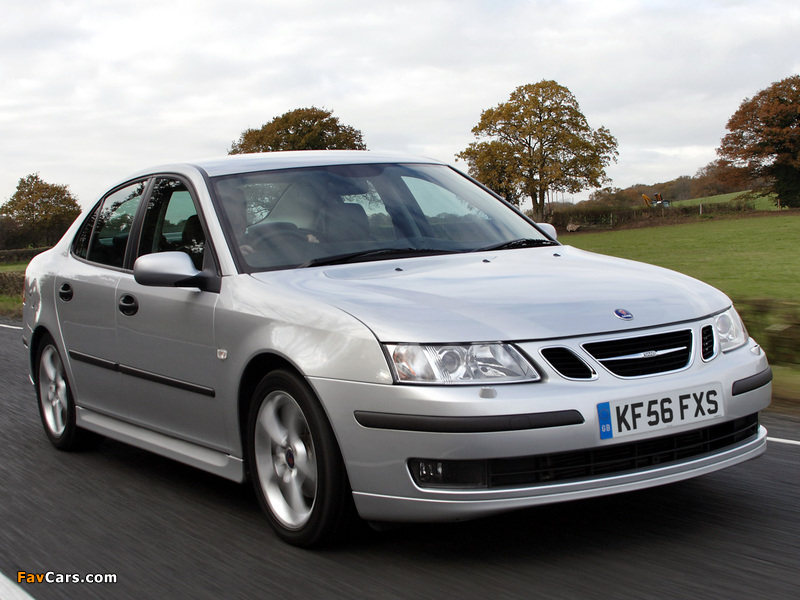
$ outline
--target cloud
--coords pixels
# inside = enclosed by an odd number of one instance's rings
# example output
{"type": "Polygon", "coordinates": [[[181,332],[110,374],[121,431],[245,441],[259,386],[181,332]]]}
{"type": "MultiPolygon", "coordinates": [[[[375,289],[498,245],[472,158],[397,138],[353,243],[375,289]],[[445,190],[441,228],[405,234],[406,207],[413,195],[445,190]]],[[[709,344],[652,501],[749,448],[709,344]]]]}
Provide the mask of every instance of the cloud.
{"type": "Polygon", "coordinates": [[[241,132],[294,108],[314,105],[331,109],[343,122],[362,130],[368,147],[421,153],[450,162],[470,141],[481,111],[506,100],[515,86],[552,78],[573,91],[592,127],[607,126],[619,141],[620,159],[609,171],[617,186],[660,181],[695,172],[712,159],[729,117],[743,100],[777,80],[800,72],[800,6],[790,0],[676,0],[595,2],[576,0],[437,0],[376,3],[363,0],[327,1],[199,0],[118,2],[114,0],[28,1],[0,0],[5,20],[0,25],[0,122],[3,142],[0,164],[0,202],[12,195],[18,179],[34,171],[53,183],[67,183],[86,206],[117,180],[149,164],[225,153],[241,132]]]}

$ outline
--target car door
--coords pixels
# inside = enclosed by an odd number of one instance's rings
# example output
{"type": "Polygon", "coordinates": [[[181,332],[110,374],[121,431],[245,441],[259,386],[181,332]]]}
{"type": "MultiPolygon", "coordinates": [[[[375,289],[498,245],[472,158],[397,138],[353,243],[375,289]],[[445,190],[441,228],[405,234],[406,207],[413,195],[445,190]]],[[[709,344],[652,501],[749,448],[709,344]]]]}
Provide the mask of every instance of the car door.
{"type": "Polygon", "coordinates": [[[144,193],[146,181],[137,181],[111,191],[88,216],[78,233],[67,258],[55,278],[55,303],[63,343],[69,358],[72,375],[72,383],[77,404],[112,416],[125,417],[126,408],[120,396],[120,379],[115,369],[118,359],[116,336],[116,288],[123,271],[129,241],[138,209],[144,193]]]}
{"type": "MultiPolygon", "coordinates": [[[[120,307],[116,314],[120,369],[126,377],[124,395],[130,422],[170,435],[224,450],[229,446],[221,402],[216,388],[219,364],[214,337],[214,310],[219,294],[194,288],[152,287],[140,285],[129,272],[120,276],[115,296],[120,307]]],[[[182,251],[190,256],[198,269],[212,267],[214,263],[192,188],[176,176],[155,177],[143,218],[137,256],[166,251],[182,251]]]]}

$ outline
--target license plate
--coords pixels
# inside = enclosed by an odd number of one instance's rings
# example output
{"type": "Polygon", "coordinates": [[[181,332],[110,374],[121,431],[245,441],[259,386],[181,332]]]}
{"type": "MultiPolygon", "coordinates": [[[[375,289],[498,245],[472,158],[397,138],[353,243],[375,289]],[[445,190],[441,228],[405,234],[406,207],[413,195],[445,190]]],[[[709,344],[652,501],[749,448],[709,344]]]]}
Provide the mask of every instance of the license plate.
{"type": "Polygon", "coordinates": [[[718,383],[687,390],[682,390],[667,394],[638,399],[599,403],[597,407],[601,439],[611,439],[663,429],[681,425],[709,420],[723,416],[722,390],[718,383]]]}

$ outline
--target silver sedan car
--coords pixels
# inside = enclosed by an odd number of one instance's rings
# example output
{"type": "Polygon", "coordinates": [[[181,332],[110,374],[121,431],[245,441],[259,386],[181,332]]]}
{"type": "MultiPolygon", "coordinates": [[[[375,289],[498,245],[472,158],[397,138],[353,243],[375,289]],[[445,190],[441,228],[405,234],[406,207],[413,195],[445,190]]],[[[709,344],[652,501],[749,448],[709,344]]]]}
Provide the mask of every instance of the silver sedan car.
{"type": "Polygon", "coordinates": [[[679,481],[740,463],[764,452],[767,438],[758,413],[770,403],[772,374],[764,353],[749,336],[727,296],[705,284],[660,268],[589,253],[558,244],[553,227],[534,223],[475,181],[435,160],[375,153],[327,151],[244,155],[145,169],[113,187],[71,227],[57,246],[33,259],[27,271],[23,334],[45,432],[54,446],[65,451],[103,435],[237,481],[249,480],[276,534],[293,545],[309,546],[333,540],[360,518],[370,522],[462,520],[546,503],[604,495],[679,481]]]}

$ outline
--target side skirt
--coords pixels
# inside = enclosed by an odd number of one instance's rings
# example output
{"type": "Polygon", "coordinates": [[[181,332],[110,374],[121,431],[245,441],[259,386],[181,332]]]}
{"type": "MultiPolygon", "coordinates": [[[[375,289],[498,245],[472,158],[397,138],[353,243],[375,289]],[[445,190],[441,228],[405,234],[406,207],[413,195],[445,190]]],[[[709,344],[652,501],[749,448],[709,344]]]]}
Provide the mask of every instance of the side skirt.
{"type": "Polygon", "coordinates": [[[182,440],[178,439],[101,414],[85,408],[77,407],[76,414],[76,424],[82,428],[177,461],[240,483],[246,479],[243,460],[224,453],[182,440]]]}

